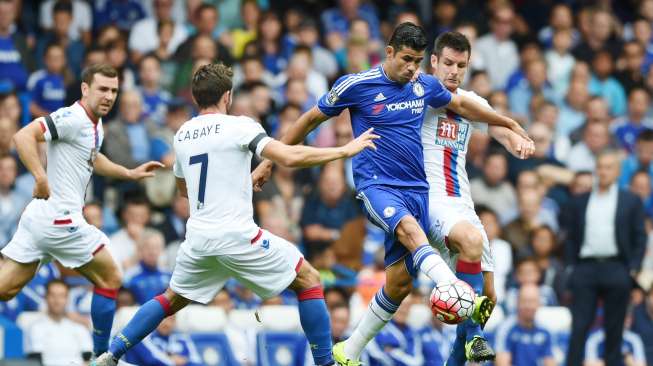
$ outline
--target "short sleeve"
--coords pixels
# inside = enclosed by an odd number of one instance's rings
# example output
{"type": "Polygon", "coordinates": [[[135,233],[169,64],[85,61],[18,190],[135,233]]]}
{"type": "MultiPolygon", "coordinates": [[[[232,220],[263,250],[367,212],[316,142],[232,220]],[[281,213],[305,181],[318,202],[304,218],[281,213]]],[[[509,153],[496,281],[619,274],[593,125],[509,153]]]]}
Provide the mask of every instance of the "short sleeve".
{"type": "Polygon", "coordinates": [[[242,124],[242,128],[238,137],[238,144],[242,151],[249,150],[257,156],[259,157],[264,148],[273,138],[268,137],[266,132],[261,124],[247,117],[243,117],[248,120],[242,124]]]}
{"type": "Polygon", "coordinates": [[[45,141],[53,141],[62,140],[64,141],[72,139],[75,135],[78,128],[76,127],[75,118],[72,112],[71,112],[65,108],[63,108],[45,116],[41,123],[41,127],[44,133],[45,141]]]}
{"type": "Polygon", "coordinates": [[[330,91],[322,96],[318,101],[317,106],[321,112],[330,117],[339,115],[343,110],[353,106],[355,104],[355,100],[352,96],[357,85],[356,81],[360,80],[361,76],[354,74],[350,74],[342,77],[337,80],[330,91]]]}
{"type": "Polygon", "coordinates": [[[178,178],[184,178],[183,170],[182,169],[181,164],[179,161],[178,157],[176,157],[176,158],[173,165],[173,174],[178,178]]]}
{"type": "Polygon", "coordinates": [[[451,102],[452,96],[451,94],[443,85],[438,79],[430,75],[425,75],[421,74],[416,83],[424,83],[425,85],[426,104],[434,108],[439,108],[447,105],[451,102]]]}
{"type": "MultiPolygon", "coordinates": [[[[479,95],[472,91],[471,91],[466,94],[464,94],[480,104],[489,109],[493,109],[487,100],[479,95]]],[[[474,128],[482,132],[487,133],[488,129],[488,125],[486,122],[478,121],[473,121],[471,122],[474,128]]]]}

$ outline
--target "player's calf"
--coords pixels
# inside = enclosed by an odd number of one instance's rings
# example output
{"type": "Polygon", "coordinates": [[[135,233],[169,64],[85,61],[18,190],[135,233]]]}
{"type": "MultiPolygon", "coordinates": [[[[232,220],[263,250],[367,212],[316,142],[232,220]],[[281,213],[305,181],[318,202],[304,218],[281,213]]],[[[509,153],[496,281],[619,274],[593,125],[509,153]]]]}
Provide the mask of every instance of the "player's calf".
{"type": "Polygon", "coordinates": [[[290,287],[297,293],[298,301],[298,308],[302,327],[308,340],[315,364],[319,366],[333,364],[331,336],[329,315],[324,298],[324,294],[320,281],[319,272],[306,261],[302,262],[296,278],[290,287]]]}

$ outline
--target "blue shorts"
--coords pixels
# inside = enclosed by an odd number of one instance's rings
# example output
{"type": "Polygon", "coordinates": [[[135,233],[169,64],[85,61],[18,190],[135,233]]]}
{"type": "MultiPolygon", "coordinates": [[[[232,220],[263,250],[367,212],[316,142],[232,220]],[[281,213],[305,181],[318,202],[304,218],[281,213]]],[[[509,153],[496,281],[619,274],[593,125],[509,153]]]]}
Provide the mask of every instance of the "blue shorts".
{"type": "Polygon", "coordinates": [[[410,215],[414,217],[426,234],[429,226],[428,217],[428,192],[421,192],[380,185],[374,185],[359,191],[357,198],[363,201],[365,212],[372,223],[384,230],[385,234],[385,256],[384,261],[386,268],[404,258],[406,267],[411,276],[415,277],[417,273],[414,267],[412,257],[406,247],[397,240],[395,233],[396,228],[403,217],[410,215]]]}

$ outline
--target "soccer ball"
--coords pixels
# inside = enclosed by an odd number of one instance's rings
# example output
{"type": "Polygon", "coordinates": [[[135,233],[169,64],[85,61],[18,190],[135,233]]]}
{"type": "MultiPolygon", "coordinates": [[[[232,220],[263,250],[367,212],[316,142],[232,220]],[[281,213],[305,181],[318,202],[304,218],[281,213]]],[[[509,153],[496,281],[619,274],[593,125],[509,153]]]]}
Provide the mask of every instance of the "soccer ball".
{"type": "Polygon", "coordinates": [[[457,324],[462,322],[469,318],[473,314],[476,295],[473,289],[465,282],[461,280],[457,280],[453,282],[436,286],[432,291],[430,298],[431,311],[436,318],[441,321],[448,324],[457,324]]]}

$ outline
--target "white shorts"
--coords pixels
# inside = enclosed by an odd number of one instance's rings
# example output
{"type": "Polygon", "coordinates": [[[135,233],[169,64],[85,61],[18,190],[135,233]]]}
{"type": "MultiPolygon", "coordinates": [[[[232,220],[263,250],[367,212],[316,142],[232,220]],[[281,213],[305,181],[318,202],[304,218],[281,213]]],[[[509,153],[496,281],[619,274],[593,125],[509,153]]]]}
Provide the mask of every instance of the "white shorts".
{"type": "Polygon", "coordinates": [[[45,262],[54,259],[58,261],[64,266],[70,268],[78,268],[90,262],[95,254],[103,247],[109,245],[109,240],[107,236],[94,226],[87,223],[80,212],[66,215],[54,215],[43,208],[46,206],[32,201],[25,210],[19,222],[17,230],[12,239],[2,250],[3,255],[19,263],[31,263],[39,261],[45,262]]]}
{"type": "Polygon", "coordinates": [[[494,272],[494,260],[487,235],[483,226],[473,207],[463,201],[453,199],[449,200],[436,200],[430,199],[429,204],[429,238],[431,245],[439,251],[442,257],[449,265],[451,269],[455,272],[457,259],[459,254],[451,251],[447,245],[447,238],[453,227],[459,222],[466,221],[470,223],[480,231],[483,238],[483,250],[481,260],[481,269],[485,272],[494,272]]]}
{"type": "MultiPolygon", "coordinates": [[[[228,280],[233,277],[264,299],[277,295],[288,287],[295,279],[303,260],[303,256],[296,246],[291,243],[262,229],[256,240],[239,244],[239,248],[235,252],[231,246],[228,254],[208,255],[204,256],[196,254],[189,250],[190,244],[193,240],[199,240],[206,241],[207,239],[196,236],[187,235],[186,241],[182,243],[177,255],[176,261],[169,287],[176,293],[190,300],[206,304],[212,301],[228,280]]],[[[194,247],[202,247],[202,243],[195,243],[194,247]]]]}

